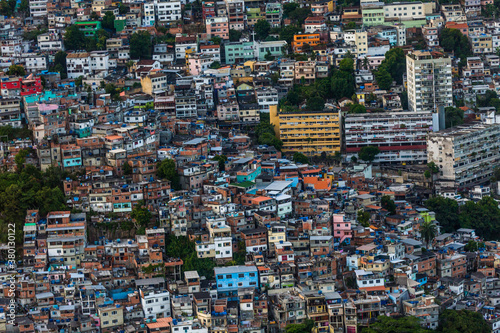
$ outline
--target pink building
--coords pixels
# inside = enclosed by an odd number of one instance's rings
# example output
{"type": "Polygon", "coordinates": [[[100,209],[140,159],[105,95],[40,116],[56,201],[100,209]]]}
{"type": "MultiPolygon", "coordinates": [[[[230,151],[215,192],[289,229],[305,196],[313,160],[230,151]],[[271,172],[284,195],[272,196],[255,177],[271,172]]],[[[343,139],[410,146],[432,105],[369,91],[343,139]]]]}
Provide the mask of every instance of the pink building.
{"type": "Polygon", "coordinates": [[[206,29],[207,37],[210,38],[218,36],[219,37],[223,39],[229,39],[229,29],[228,18],[226,17],[210,17],[206,19],[206,29]]]}
{"type": "Polygon", "coordinates": [[[345,221],[345,217],[344,214],[333,214],[333,228],[334,244],[340,244],[344,243],[349,244],[352,237],[351,225],[351,221],[345,221]]]}
{"type": "Polygon", "coordinates": [[[213,58],[209,55],[207,55],[199,53],[193,53],[195,54],[190,54],[188,58],[189,65],[190,75],[197,75],[202,74],[205,70],[209,69],[210,65],[214,62],[213,58]]]}

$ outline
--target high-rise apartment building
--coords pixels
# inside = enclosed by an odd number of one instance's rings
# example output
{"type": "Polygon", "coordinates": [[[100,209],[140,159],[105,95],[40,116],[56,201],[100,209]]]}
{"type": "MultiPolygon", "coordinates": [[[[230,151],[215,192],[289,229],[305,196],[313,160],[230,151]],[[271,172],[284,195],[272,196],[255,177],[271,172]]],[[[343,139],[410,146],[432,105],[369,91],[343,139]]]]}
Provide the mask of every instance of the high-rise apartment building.
{"type": "Polygon", "coordinates": [[[451,58],[445,57],[442,53],[426,51],[415,51],[407,56],[407,80],[408,102],[410,111],[435,111],[438,106],[452,106],[453,102],[452,87],[451,58]]]}
{"type": "Polygon", "coordinates": [[[324,152],[328,155],[332,155],[340,151],[341,146],[340,123],[339,112],[334,110],[317,111],[285,112],[278,112],[278,105],[269,105],[270,121],[275,127],[276,134],[283,142],[282,153],[292,153],[299,152],[310,156],[315,155],[320,155],[324,152]]]}
{"type": "Polygon", "coordinates": [[[454,127],[437,132],[429,133],[427,142],[428,162],[434,162],[439,168],[438,180],[448,186],[470,186],[489,181],[493,173],[494,168],[497,166],[500,160],[500,142],[498,139],[500,136],[500,125],[497,124],[491,125],[480,123],[472,123],[454,127]]]}

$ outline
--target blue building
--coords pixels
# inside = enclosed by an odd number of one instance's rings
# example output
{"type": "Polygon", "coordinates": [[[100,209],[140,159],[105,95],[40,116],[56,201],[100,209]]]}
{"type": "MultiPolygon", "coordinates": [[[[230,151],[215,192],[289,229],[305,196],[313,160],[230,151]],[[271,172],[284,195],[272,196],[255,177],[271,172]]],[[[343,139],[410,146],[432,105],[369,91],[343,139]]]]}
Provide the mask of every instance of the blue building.
{"type": "Polygon", "coordinates": [[[250,287],[257,288],[258,284],[258,271],[256,266],[233,266],[229,267],[218,267],[214,268],[217,285],[218,298],[228,298],[231,300],[238,300],[238,288],[246,288],[250,287]]]}

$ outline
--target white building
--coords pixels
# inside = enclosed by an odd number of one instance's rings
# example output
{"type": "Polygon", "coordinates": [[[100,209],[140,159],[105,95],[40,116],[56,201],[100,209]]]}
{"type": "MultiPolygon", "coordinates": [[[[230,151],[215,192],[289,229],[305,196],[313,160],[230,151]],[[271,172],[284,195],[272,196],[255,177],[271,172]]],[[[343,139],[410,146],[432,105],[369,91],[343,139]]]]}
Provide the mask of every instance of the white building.
{"type": "Polygon", "coordinates": [[[451,58],[447,57],[440,57],[432,54],[428,51],[415,51],[407,56],[407,82],[409,111],[428,111],[437,110],[437,106],[442,106],[447,107],[453,105],[451,63],[451,58]]]}
{"type": "Polygon", "coordinates": [[[77,78],[80,76],[85,76],[91,74],[90,58],[90,54],[86,52],[80,53],[71,53],[67,55],[66,61],[68,78],[73,79],[77,78]]]}
{"type": "Polygon", "coordinates": [[[151,26],[155,26],[155,20],[156,22],[155,13],[155,7],[156,7],[155,3],[151,2],[149,3],[143,3],[143,7],[142,26],[146,27],[151,26]]]}
{"type": "Polygon", "coordinates": [[[260,112],[264,112],[269,113],[269,106],[272,105],[278,105],[278,91],[274,88],[267,87],[263,87],[255,90],[258,104],[260,109],[260,112]]]}
{"type": "Polygon", "coordinates": [[[64,46],[62,41],[58,35],[51,33],[46,33],[38,36],[37,39],[39,49],[43,52],[54,51],[59,51],[64,50],[64,46]]]}
{"type": "Polygon", "coordinates": [[[29,3],[30,15],[35,18],[44,17],[46,17],[48,13],[47,10],[47,0],[29,0],[29,3]]]}
{"type": "Polygon", "coordinates": [[[345,133],[345,143],[348,161],[364,147],[371,146],[379,147],[380,152],[375,158],[374,162],[379,163],[398,163],[405,162],[418,163],[416,162],[425,163],[427,160],[426,141],[427,135],[434,127],[432,114],[429,110],[419,112],[393,112],[354,114],[347,114],[344,119],[345,133]]]}
{"type": "Polygon", "coordinates": [[[218,259],[232,259],[233,252],[232,251],[232,238],[230,237],[216,237],[213,239],[215,251],[215,258],[218,259]]]}
{"type": "Polygon", "coordinates": [[[144,317],[148,319],[153,319],[170,317],[171,313],[170,292],[166,290],[146,290],[140,289],[141,304],[144,312],[144,317]]]}
{"type": "Polygon", "coordinates": [[[155,4],[156,16],[157,20],[163,23],[176,21],[181,19],[181,1],[159,1],[155,0],[155,4]]]}
{"type": "Polygon", "coordinates": [[[25,64],[25,69],[29,72],[37,72],[48,69],[47,68],[47,57],[43,55],[31,54],[26,54],[23,59],[25,64]]]}
{"type": "Polygon", "coordinates": [[[109,70],[109,55],[107,51],[94,51],[90,53],[90,68],[93,73],[100,72],[102,71],[107,73],[109,70]]]}
{"type": "Polygon", "coordinates": [[[408,19],[406,20],[413,19],[425,19],[425,10],[423,2],[396,2],[394,3],[384,4],[384,14],[385,18],[393,18],[408,19]]]}
{"type": "Polygon", "coordinates": [[[362,269],[360,270],[355,270],[357,286],[361,289],[366,288],[378,287],[382,289],[385,285],[384,284],[384,277],[380,274],[369,271],[366,271],[362,269]]]}
{"type": "Polygon", "coordinates": [[[500,142],[498,139],[500,136],[500,124],[494,124],[470,123],[429,134],[427,142],[428,158],[428,162],[433,162],[438,166],[439,170],[437,177],[438,181],[450,186],[469,186],[490,181],[493,171],[500,161],[500,142]]]}

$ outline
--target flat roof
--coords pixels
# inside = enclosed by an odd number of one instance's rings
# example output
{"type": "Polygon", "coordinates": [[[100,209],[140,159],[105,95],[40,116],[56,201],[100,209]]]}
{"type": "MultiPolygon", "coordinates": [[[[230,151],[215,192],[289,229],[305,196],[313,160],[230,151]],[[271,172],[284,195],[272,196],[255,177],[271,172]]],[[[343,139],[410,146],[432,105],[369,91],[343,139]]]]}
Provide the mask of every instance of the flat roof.
{"type": "Polygon", "coordinates": [[[222,274],[242,273],[251,272],[257,272],[257,270],[256,266],[233,266],[229,267],[215,267],[214,269],[215,275],[222,274]]]}

